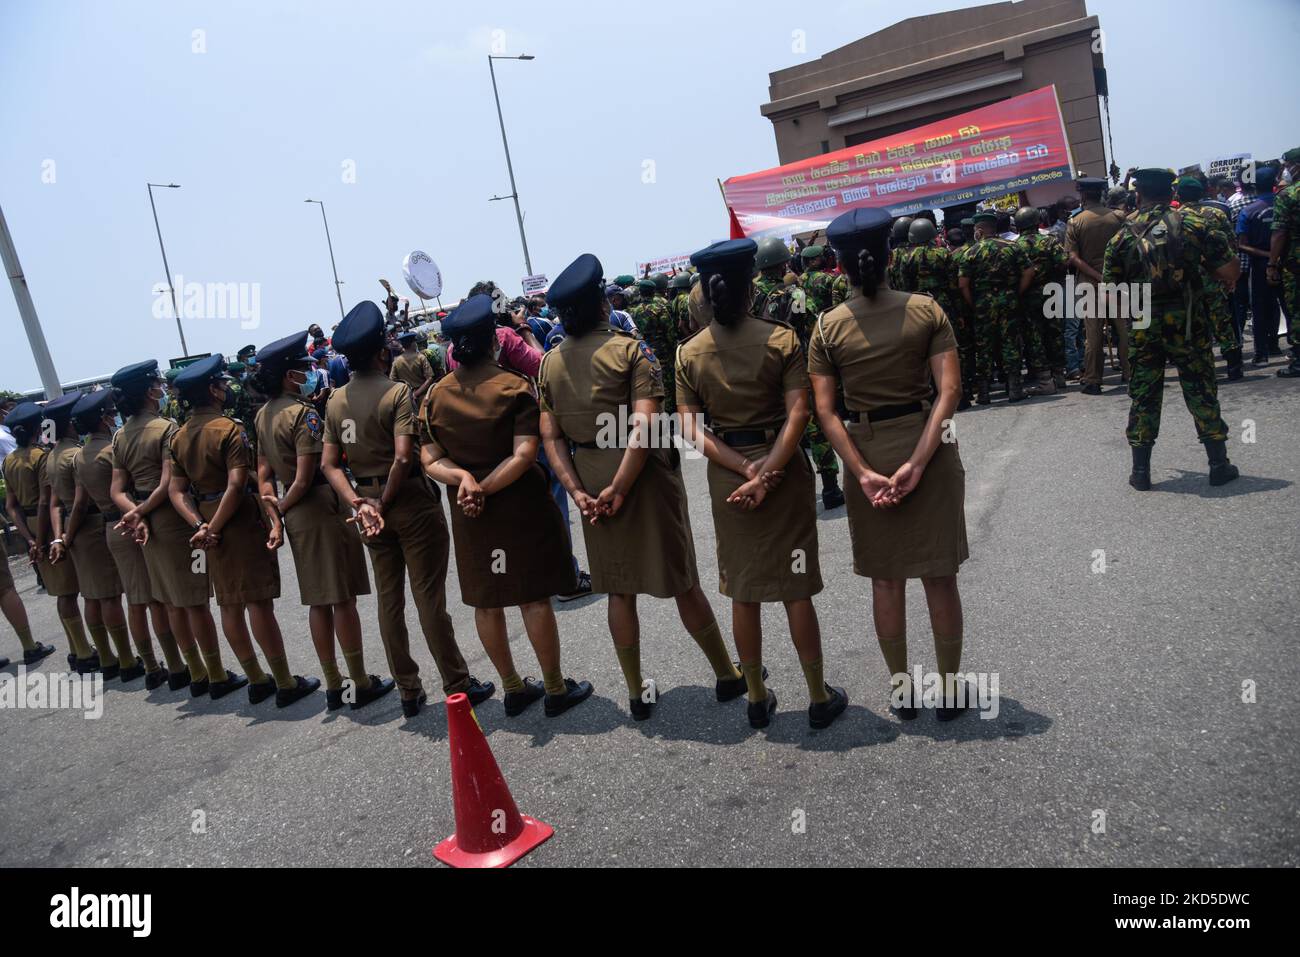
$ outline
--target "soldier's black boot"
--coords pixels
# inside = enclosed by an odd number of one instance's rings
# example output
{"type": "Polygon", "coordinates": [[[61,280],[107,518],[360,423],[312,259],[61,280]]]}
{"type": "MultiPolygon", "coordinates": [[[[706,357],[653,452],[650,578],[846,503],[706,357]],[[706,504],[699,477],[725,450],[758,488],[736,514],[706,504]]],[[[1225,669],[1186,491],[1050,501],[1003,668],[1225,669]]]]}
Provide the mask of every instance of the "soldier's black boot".
{"type": "Polygon", "coordinates": [[[1026,397],[1022,387],[1022,380],[1020,372],[1010,372],[1007,376],[1007,387],[1008,401],[1012,403],[1023,401],[1026,397]]]}
{"type": "Polygon", "coordinates": [[[976,405],[988,405],[991,401],[989,393],[989,384],[987,380],[982,380],[977,383],[976,405]]]}
{"type": "Polygon", "coordinates": [[[838,484],[836,472],[828,470],[821,472],[823,489],[822,498],[825,510],[832,510],[845,504],[845,497],[838,484]]]}
{"type": "Polygon", "coordinates": [[[1230,381],[1236,381],[1243,378],[1243,358],[1241,349],[1237,348],[1224,353],[1226,365],[1227,379],[1230,381]]]}
{"type": "Polygon", "coordinates": [[[1135,490],[1146,491],[1151,489],[1150,462],[1152,451],[1151,447],[1132,447],[1132,469],[1129,479],[1129,483],[1135,490]]]}
{"type": "Polygon", "coordinates": [[[1226,442],[1217,440],[1210,440],[1205,443],[1210,466],[1209,481],[1210,486],[1221,486],[1239,477],[1239,471],[1237,467],[1229,462],[1226,449],[1226,442]]]}
{"type": "Polygon", "coordinates": [[[36,663],[56,651],[53,646],[37,642],[33,648],[24,651],[24,664],[28,665],[36,663]]]}

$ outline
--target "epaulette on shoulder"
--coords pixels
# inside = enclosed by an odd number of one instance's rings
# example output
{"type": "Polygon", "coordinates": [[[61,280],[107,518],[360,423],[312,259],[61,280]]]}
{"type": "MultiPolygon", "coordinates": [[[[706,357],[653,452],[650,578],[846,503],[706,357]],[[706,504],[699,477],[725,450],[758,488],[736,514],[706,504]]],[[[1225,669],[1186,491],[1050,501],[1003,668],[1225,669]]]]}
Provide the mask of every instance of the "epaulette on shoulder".
{"type": "Polygon", "coordinates": [[[793,325],[787,321],[778,317],[775,317],[764,314],[757,314],[753,317],[762,321],[794,331],[793,325]]]}

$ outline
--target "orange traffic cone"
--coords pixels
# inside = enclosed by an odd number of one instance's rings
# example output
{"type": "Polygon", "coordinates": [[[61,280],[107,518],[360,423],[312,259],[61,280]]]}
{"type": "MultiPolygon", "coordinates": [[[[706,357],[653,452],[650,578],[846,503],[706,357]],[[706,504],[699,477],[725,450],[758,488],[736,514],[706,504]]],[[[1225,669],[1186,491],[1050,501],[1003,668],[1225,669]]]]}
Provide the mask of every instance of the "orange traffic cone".
{"type": "Polygon", "coordinates": [[[456,832],[434,848],[433,853],[438,860],[454,867],[507,867],[551,837],[555,831],[549,825],[519,813],[466,695],[458,692],[446,700],[456,832]]]}

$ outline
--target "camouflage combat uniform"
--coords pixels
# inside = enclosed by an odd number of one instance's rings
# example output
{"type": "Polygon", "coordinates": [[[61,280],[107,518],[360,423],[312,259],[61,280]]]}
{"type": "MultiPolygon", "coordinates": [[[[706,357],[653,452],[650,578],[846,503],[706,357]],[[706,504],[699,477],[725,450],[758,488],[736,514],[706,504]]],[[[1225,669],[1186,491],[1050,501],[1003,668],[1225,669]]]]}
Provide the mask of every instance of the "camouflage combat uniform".
{"type": "Polygon", "coordinates": [[[1021,273],[1029,266],[1027,253],[1015,243],[996,237],[987,237],[971,244],[959,263],[959,276],[970,278],[972,285],[976,350],[975,374],[977,382],[989,382],[992,377],[995,350],[999,352],[1004,370],[1008,375],[1020,374],[1021,356],[1018,341],[1020,305],[1018,292],[1021,273]]]}
{"type": "Polygon", "coordinates": [[[179,398],[169,394],[164,396],[160,406],[159,413],[162,417],[171,419],[179,425],[184,423],[188,419],[189,411],[184,405],[179,398]]]}
{"type": "Polygon", "coordinates": [[[940,246],[926,245],[913,248],[904,260],[901,279],[905,290],[928,295],[935,299],[948,318],[957,336],[960,362],[965,391],[969,391],[974,379],[975,359],[974,336],[957,284],[959,253],[940,246]]]}
{"type": "Polygon", "coordinates": [[[1064,281],[1067,269],[1067,257],[1063,247],[1054,237],[1034,230],[1020,235],[1017,242],[1023,249],[1035,271],[1035,276],[1022,298],[1022,338],[1025,349],[1025,358],[1031,374],[1045,372],[1064,373],[1066,365],[1064,350],[1064,333],[1062,316],[1050,317],[1046,305],[1045,286],[1050,283],[1059,284],[1064,281]]]}
{"type": "MultiPolygon", "coordinates": [[[[1201,442],[1228,440],[1228,429],[1220,413],[1212,351],[1212,331],[1198,290],[1206,276],[1230,261],[1234,253],[1223,234],[1211,227],[1201,213],[1190,209],[1172,211],[1181,221],[1183,264],[1179,278],[1183,293],[1162,291],[1163,282],[1152,282],[1150,327],[1131,329],[1131,407],[1126,434],[1130,445],[1139,449],[1153,447],[1159,432],[1166,361],[1172,361],[1177,367],[1183,395],[1201,442]]],[[[1111,238],[1105,250],[1103,281],[1110,283],[1151,281],[1150,271],[1140,253],[1137,240],[1127,225],[1111,238]]],[[[1167,203],[1154,203],[1136,212],[1126,221],[1138,230],[1171,211],[1167,203]]]]}
{"type": "Polygon", "coordinates": [[[903,266],[911,247],[904,247],[900,246],[890,250],[886,273],[886,277],[890,288],[899,291],[906,291],[905,278],[903,271],[903,266]]]}
{"type": "Polygon", "coordinates": [[[679,336],[684,335],[690,327],[689,308],[689,294],[685,291],[681,291],[669,303],[669,310],[679,336]]]}
{"type": "Polygon", "coordinates": [[[676,411],[674,368],[673,358],[676,354],[678,338],[677,325],[668,302],[657,295],[644,300],[628,312],[642,337],[650,347],[663,370],[664,392],[664,410],[676,411]]]}
{"type": "Polygon", "coordinates": [[[831,274],[815,269],[811,269],[804,272],[799,280],[799,284],[806,297],[807,311],[810,317],[814,317],[833,306],[834,294],[834,278],[831,274]]]}
{"type": "Polygon", "coordinates": [[[847,276],[841,272],[834,276],[832,287],[832,307],[842,304],[849,297],[850,287],[847,276]]]}
{"type": "Polygon", "coordinates": [[[1294,360],[1300,361],[1300,301],[1300,183],[1295,183],[1278,193],[1274,201],[1273,231],[1287,231],[1288,239],[1279,261],[1281,282],[1280,299],[1288,323],[1287,339],[1294,360]]]}
{"type": "MultiPolygon", "coordinates": [[[[1240,346],[1237,337],[1227,291],[1219,281],[1207,275],[1204,282],[1204,302],[1221,354],[1226,355],[1240,346]]],[[[1222,233],[1231,246],[1235,240],[1235,232],[1227,214],[1217,207],[1199,201],[1182,203],[1180,208],[1194,210],[1202,216],[1211,228],[1222,233]]]]}

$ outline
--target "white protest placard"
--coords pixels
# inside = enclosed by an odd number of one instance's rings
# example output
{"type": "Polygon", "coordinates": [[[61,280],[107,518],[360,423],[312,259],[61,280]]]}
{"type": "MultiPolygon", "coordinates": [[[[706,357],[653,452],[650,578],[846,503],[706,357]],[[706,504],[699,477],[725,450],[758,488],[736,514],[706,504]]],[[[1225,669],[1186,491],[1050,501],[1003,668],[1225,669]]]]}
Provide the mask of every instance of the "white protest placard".
{"type": "Polygon", "coordinates": [[[549,285],[549,280],[545,274],[530,275],[522,278],[523,295],[528,296],[545,292],[549,285]]]}
{"type": "Polygon", "coordinates": [[[690,265],[690,253],[662,257],[647,261],[641,261],[636,263],[635,277],[639,279],[646,275],[661,272],[666,273],[686,271],[690,265]]]}
{"type": "Polygon", "coordinates": [[[442,289],[442,279],[440,271],[435,262],[424,252],[417,250],[405,256],[402,267],[404,279],[411,290],[421,299],[438,299],[442,289]]]}
{"type": "Polygon", "coordinates": [[[1206,161],[1203,165],[1203,169],[1207,177],[1224,176],[1235,180],[1243,167],[1251,163],[1251,153],[1246,152],[1220,157],[1206,161]]]}

